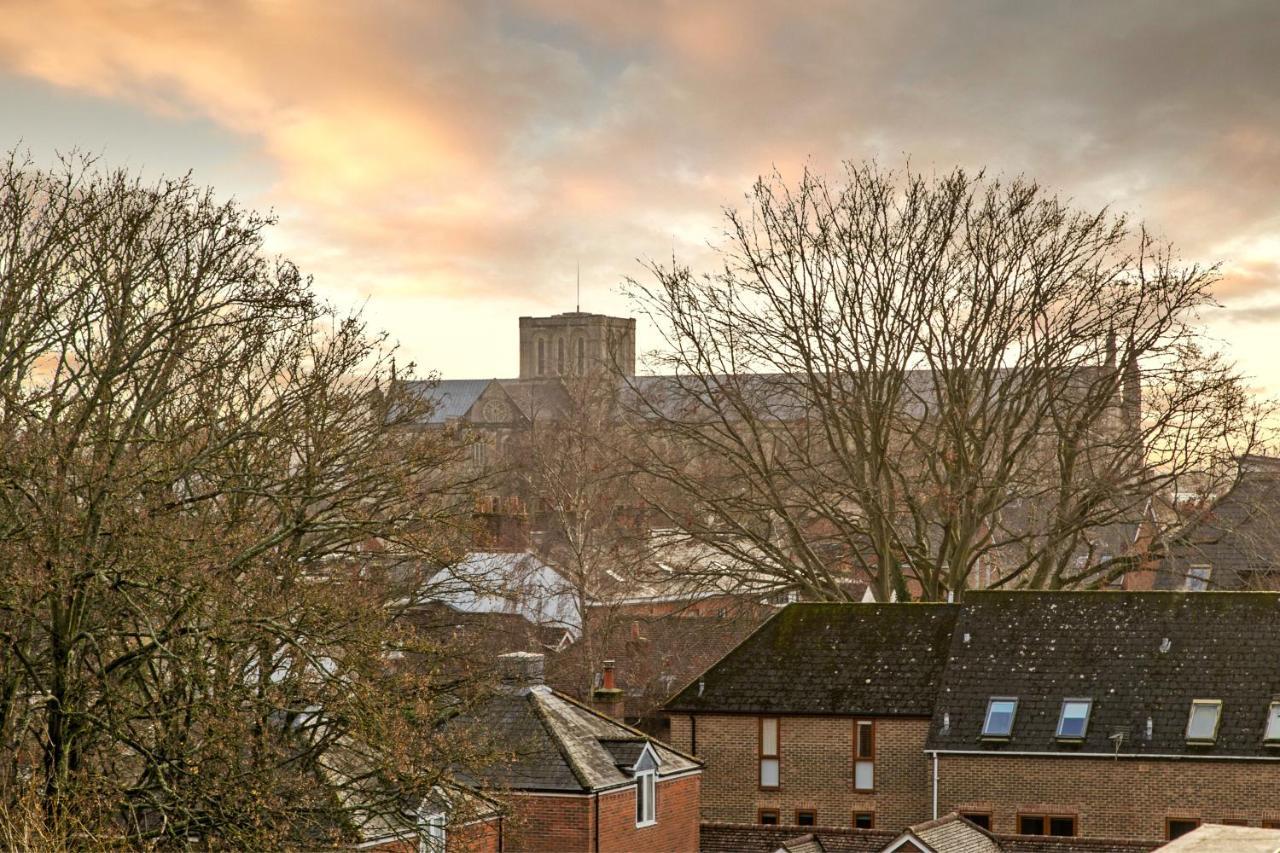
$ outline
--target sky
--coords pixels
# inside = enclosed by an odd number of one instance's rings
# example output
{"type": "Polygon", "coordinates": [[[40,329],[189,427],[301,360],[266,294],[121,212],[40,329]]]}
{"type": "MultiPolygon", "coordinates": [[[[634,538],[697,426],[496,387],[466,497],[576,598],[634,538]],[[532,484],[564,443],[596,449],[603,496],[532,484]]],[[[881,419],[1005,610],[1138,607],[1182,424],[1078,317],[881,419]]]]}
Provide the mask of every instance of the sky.
{"type": "Polygon", "coordinates": [[[0,0],[0,146],[26,149],[41,163],[75,148],[152,176],[185,173],[279,219],[269,245],[314,275],[320,292],[340,306],[361,306],[373,326],[387,330],[419,368],[453,378],[515,375],[517,316],[573,310],[579,268],[582,310],[627,314],[619,285],[648,259],[705,260],[725,206],[738,206],[758,174],[809,167],[835,175],[842,161],[874,158],[886,166],[946,171],[955,166],[1029,176],[1084,207],[1110,205],[1145,222],[1191,261],[1222,264],[1221,308],[1205,316],[1207,327],[1267,394],[1280,393],[1280,2],[1208,0],[938,2],[873,0],[863,2],[487,0],[321,2],[277,0],[114,0],[0,0]]]}

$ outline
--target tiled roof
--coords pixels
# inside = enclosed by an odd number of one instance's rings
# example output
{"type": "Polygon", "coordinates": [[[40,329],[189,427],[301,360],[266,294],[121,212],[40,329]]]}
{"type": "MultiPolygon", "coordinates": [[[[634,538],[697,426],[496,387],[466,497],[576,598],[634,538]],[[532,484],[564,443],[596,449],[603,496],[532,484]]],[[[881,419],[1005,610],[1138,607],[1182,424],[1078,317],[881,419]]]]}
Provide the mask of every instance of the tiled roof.
{"type": "Polygon", "coordinates": [[[1148,841],[1095,838],[1009,835],[997,835],[1002,853],[1147,853],[1160,847],[1161,841],[1148,841]]]}
{"type": "Polygon", "coordinates": [[[1002,853],[1002,848],[992,835],[953,812],[937,819],[914,825],[907,830],[909,834],[940,853],[1002,853]]]}
{"type": "Polygon", "coordinates": [[[818,827],[772,826],[718,823],[702,823],[700,830],[700,853],[773,853],[791,844],[798,845],[806,843],[806,837],[816,838],[826,853],[879,853],[898,833],[894,831],[853,829],[849,827],[818,827]]]}
{"type": "Polygon", "coordinates": [[[1235,486],[1170,539],[1164,571],[1156,577],[1159,585],[1180,588],[1185,584],[1193,566],[1206,565],[1211,567],[1210,588],[1229,590],[1249,588],[1254,573],[1280,571],[1280,460],[1256,460],[1243,462],[1245,466],[1235,486]]]}
{"type": "Polygon", "coordinates": [[[926,749],[1069,753],[1280,757],[1280,750],[1263,746],[1262,739],[1269,704],[1280,690],[1280,593],[1080,592],[970,592],[956,621],[926,749]],[[1188,746],[1185,735],[1192,699],[1219,699],[1223,705],[1217,740],[1212,746],[1188,746]],[[1054,738],[1064,698],[1089,698],[1093,702],[1084,739],[1080,744],[1061,744],[1054,738]],[[1017,697],[1018,705],[1010,739],[999,742],[982,741],[980,735],[988,703],[991,697],[1017,697]]]}
{"type": "Polygon", "coordinates": [[[474,715],[474,720],[502,739],[499,747],[513,754],[513,761],[499,763],[482,774],[483,782],[503,788],[546,791],[591,792],[629,783],[633,777],[618,764],[634,751],[637,758],[640,750],[623,745],[649,743],[657,756],[659,778],[700,768],[699,762],[542,685],[538,684],[497,694],[474,715]]]}
{"type": "Polygon", "coordinates": [[[669,710],[823,714],[930,715],[958,606],[946,604],[834,604],[800,603],[787,606],[666,704],[669,710]]]}

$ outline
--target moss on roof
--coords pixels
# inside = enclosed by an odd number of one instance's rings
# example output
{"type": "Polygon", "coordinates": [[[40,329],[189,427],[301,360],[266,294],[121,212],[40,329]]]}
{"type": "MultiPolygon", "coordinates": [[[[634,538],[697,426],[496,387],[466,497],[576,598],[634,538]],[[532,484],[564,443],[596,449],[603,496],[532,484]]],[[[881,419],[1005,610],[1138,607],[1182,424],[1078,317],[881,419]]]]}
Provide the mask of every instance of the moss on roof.
{"type": "Polygon", "coordinates": [[[796,603],[783,609],[667,704],[668,710],[745,713],[847,714],[929,716],[958,606],[946,604],[850,604],[796,603]]]}

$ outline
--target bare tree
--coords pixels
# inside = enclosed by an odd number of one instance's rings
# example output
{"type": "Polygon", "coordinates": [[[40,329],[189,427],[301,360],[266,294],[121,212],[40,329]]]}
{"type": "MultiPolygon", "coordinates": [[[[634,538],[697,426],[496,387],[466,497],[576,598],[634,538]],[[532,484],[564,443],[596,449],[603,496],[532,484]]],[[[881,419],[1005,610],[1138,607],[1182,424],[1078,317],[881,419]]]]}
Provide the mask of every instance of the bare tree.
{"type": "Polygon", "coordinates": [[[469,695],[466,681],[424,677],[387,667],[387,651],[403,641],[425,656],[442,654],[397,628],[395,603],[420,582],[412,570],[427,557],[446,561],[454,543],[444,532],[459,500],[446,476],[457,446],[435,433],[407,428],[422,418],[424,404],[389,381],[391,349],[355,316],[341,317],[313,297],[308,282],[291,264],[264,256],[261,237],[269,221],[179,179],[148,184],[71,158],[50,172],[12,157],[0,167],[0,711],[0,790],[9,816],[33,800],[43,807],[43,830],[77,847],[120,839],[180,844],[191,838],[233,847],[316,846],[351,837],[368,820],[407,821],[405,806],[478,756],[466,737],[438,735],[438,725],[469,695]]]}
{"type": "Polygon", "coordinates": [[[718,272],[700,276],[679,265],[651,265],[652,283],[630,282],[633,297],[663,336],[651,363],[666,378],[635,382],[632,409],[647,447],[639,459],[652,501],[688,536],[818,598],[844,599],[850,574],[872,579],[880,597],[940,599],[974,584],[1047,588],[1102,584],[1124,568],[1116,535],[1142,520],[1148,500],[1186,481],[1225,476],[1234,455],[1250,452],[1259,442],[1263,407],[1249,398],[1237,370],[1209,349],[1196,325],[1197,311],[1210,304],[1215,270],[1179,263],[1173,252],[1119,215],[1074,210],[1026,180],[1000,181],[959,171],[933,178],[851,163],[838,185],[808,173],[793,187],[777,176],[756,183],[746,211],[728,210],[718,272]]]}
{"type": "Polygon", "coordinates": [[[572,596],[582,623],[573,660],[582,665],[575,672],[564,674],[580,696],[588,696],[607,639],[614,630],[618,602],[636,591],[650,565],[649,539],[643,524],[643,504],[633,486],[627,449],[632,437],[618,406],[618,383],[610,373],[593,373],[558,378],[552,405],[535,413],[526,428],[513,434],[507,442],[500,469],[510,491],[521,496],[531,510],[534,550],[565,578],[566,592],[572,596]]]}

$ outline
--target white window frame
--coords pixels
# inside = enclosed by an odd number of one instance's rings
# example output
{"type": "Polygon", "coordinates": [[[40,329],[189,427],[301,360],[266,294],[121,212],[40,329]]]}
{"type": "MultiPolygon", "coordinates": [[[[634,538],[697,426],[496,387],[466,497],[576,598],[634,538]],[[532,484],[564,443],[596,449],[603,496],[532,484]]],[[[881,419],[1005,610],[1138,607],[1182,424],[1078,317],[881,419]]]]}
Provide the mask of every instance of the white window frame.
{"type": "Polygon", "coordinates": [[[1186,741],[1190,744],[1210,745],[1216,743],[1221,722],[1223,707],[1222,700],[1214,699],[1193,699],[1189,711],[1186,729],[1186,741]],[[1192,724],[1198,707],[1209,707],[1214,709],[1213,731],[1209,737],[1193,737],[1191,731],[1192,724]]]}
{"type": "Polygon", "coordinates": [[[446,817],[443,813],[437,812],[429,814],[419,814],[419,853],[445,853],[447,841],[446,817]]]}
{"type": "Polygon", "coordinates": [[[1005,696],[992,696],[989,700],[981,732],[981,738],[989,740],[1007,740],[1011,739],[1016,719],[1019,701],[1017,697],[1005,696]],[[993,733],[989,732],[992,714],[994,707],[997,702],[1004,703],[1012,703],[1013,707],[1011,712],[1008,731],[1004,733],[993,733]]]}
{"type": "Polygon", "coordinates": [[[1272,701],[1268,707],[1267,716],[1264,731],[1264,743],[1274,746],[1280,746],[1280,701],[1272,701]]]}
{"type": "Polygon", "coordinates": [[[1064,698],[1061,709],[1055,736],[1058,741],[1075,742],[1083,741],[1087,733],[1092,711],[1092,698],[1078,697],[1076,698],[1064,698]],[[1067,735],[1063,733],[1063,725],[1067,718],[1066,713],[1067,707],[1072,704],[1081,704],[1085,705],[1084,720],[1084,725],[1079,735],[1067,735]]]}
{"type": "Polygon", "coordinates": [[[1198,592],[1207,590],[1212,572],[1212,564],[1196,564],[1189,566],[1187,577],[1184,584],[1184,588],[1188,591],[1198,592]]]}
{"type": "Polygon", "coordinates": [[[644,770],[636,773],[636,790],[637,814],[636,827],[643,827],[651,826],[657,824],[656,803],[656,795],[657,775],[656,770],[644,770]]]}

